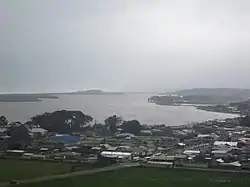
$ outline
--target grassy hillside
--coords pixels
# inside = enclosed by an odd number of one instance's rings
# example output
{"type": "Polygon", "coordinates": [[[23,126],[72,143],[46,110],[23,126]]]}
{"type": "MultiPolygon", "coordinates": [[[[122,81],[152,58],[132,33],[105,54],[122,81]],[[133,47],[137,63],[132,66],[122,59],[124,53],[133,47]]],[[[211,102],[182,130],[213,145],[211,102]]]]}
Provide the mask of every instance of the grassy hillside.
{"type": "Polygon", "coordinates": [[[248,175],[233,173],[202,172],[191,171],[177,170],[173,170],[150,168],[133,168],[129,169],[126,169],[109,172],[100,173],[92,175],[86,176],[81,176],[69,178],[66,178],[62,180],[57,180],[45,182],[34,184],[24,185],[27,187],[53,187],[57,186],[64,187],[129,187],[169,187],[189,187],[193,186],[210,187],[223,187],[221,186],[230,187],[249,187],[250,182],[250,178],[248,175]]]}
{"type": "Polygon", "coordinates": [[[11,160],[1,159],[0,162],[0,174],[1,172],[0,178],[0,182],[4,182],[12,180],[16,180],[29,179],[36,177],[47,176],[52,174],[56,174],[68,172],[71,169],[72,165],[70,164],[63,164],[51,162],[33,161],[15,160],[11,160]]]}

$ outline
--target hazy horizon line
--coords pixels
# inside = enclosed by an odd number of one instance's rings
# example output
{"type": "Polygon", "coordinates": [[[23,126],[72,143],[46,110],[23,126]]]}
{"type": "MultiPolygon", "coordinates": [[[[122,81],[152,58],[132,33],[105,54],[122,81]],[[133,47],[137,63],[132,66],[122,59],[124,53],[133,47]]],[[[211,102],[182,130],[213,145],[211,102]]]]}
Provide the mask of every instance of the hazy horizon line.
{"type": "Polygon", "coordinates": [[[184,90],[201,89],[227,89],[250,90],[250,88],[246,88],[228,87],[193,87],[189,88],[179,88],[167,89],[164,91],[141,91],[137,90],[132,91],[120,90],[99,89],[100,88],[81,89],[77,90],[68,90],[54,91],[50,91],[40,92],[32,91],[8,92],[0,92],[0,94],[53,94],[70,93],[80,92],[89,91],[96,91],[109,92],[126,93],[163,93],[174,92],[184,90]]]}

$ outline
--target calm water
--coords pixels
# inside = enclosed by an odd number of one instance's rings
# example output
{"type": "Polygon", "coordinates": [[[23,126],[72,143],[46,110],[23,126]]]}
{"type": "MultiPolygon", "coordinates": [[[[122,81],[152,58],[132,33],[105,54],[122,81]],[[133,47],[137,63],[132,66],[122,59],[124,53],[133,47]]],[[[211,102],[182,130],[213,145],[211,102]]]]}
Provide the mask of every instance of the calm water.
{"type": "Polygon", "coordinates": [[[106,117],[115,114],[122,117],[127,120],[133,119],[137,119],[144,124],[158,124],[175,125],[208,120],[213,119],[221,119],[235,116],[236,115],[209,112],[198,110],[191,106],[160,106],[148,103],[147,100],[150,95],[86,95],[74,96],[59,96],[59,99],[51,100],[44,100],[41,102],[30,102],[26,103],[22,102],[16,103],[0,103],[0,114],[8,117],[9,121],[26,121],[31,117],[46,112],[50,112],[61,109],[67,109],[80,110],[90,115],[100,122],[103,122],[106,117]]]}

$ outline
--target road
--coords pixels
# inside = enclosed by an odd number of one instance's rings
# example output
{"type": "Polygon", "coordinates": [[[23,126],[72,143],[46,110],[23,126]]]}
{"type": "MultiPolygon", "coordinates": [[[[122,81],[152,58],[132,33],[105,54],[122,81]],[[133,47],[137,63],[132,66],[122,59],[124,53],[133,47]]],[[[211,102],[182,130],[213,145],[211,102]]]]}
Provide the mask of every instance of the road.
{"type": "MultiPolygon", "coordinates": [[[[62,174],[58,175],[54,175],[42,177],[32,179],[24,180],[20,180],[20,183],[23,184],[39,182],[51,180],[60,179],[64,178],[77,176],[84,175],[88,175],[96,173],[104,172],[108,171],[112,171],[120,169],[132,167],[136,167],[140,165],[137,163],[122,163],[122,164],[110,166],[102,168],[98,168],[90,170],[87,170],[75,172],[62,174]]],[[[11,185],[7,182],[3,182],[5,183],[0,183],[0,187],[4,187],[9,186],[11,185]]]]}

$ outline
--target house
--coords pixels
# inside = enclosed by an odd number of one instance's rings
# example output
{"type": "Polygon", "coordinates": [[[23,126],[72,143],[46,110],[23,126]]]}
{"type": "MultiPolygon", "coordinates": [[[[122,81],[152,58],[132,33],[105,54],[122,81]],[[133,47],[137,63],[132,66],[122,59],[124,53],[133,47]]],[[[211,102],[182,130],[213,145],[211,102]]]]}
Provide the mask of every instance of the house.
{"type": "Polygon", "coordinates": [[[7,129],[5,128],[0,128],[0,136],[5,136],[7,134],[5,133],[7,129]]]}
{"type": "Polygon", "coordinates": [[[220,141],[215,141],[213,145],[216,146],[224,146],[237,147],[238,142],[234,142],[220,141]]]}
{"type": "Polygon", "coordinates": [[[51,156],[56,160],[57,158],[72,159],[79,159],[81,155],[81,153],[71,152],[58,152],[60,153],[56,153],[51,156]]]}
{"type": "Polygon", "coordinates": [[[23,155],[22,153],[22,158],[25,159],[26,159],[30,160],[34,154],[35,153],[24,153],[23,155]]]}
{"type": "Polygon", "coordinates": [[[141,135],[150,136],[153,134],[151,130],[142,130],[140,131],[141,135]]]}
{"type": "Polygon", "coordinates": [[[149,158],[149,161],[162,162],[160,161],[165,162],[167,161],[168,162],[174,162],[175,161],[175,157],[173,156],[171,156],[163,154],[157,154],[159,155],[155,155],[149,158]]]}
{"type": "Polygon", "coordinates": [[[218,138],[218,136],[216,134],[212,133],[210,134],[199,134],[198,133],[197,138],[202,139],[210,139],[208,140],[218,138]]]}
{"type": "Polygon", "coordinates": [[[214,150],[212,151],[212,155],[216,158],[223,158],[227,156],[228,156],[229,150],[227,149],[224,149],[220,150],[214,150]]]}
{"type": "Polygon", "coordinates": [[[179,142],[177,145],[181,147],[184,147],[186,144],[179,142]]]}
{"type": "Polygon", "coordinates": [[[21,156],[26,152],[23,150],[7,150],[6,152],[5,150],[5,155],[8,156],[21,156]]]}
{"type": "Polygon", "coordinates": [[[175,160],[174,156],[168,156],[164,154],[159,154],[155,155],[149,158],[146,162],[142,164],[142,166],[147,167],[159,167],[161,168],[172,167],[174,166],[174,162],[175,160]]]}
{"type": "Polygon", "coordinates": [[[33,160],[43,160],[47,157],[45,155],[37,154],[34,155],[30,158],[33,160]]]}
{"type": "Polygon", "coordinates": [[[196,150],[186,150],[182,153],[184,154],[187,155],[191,155],[190,156],[192,155],[195,156],[200,154],[200,151],[196,150]]]}
{"type": "Polygon", "coordinates": [[[48,130],[41,128],[33,128],[29,130],[32,137],[43,137],[47,136],[48,130]]]}
{"type": "Polygon", "coordinates": [[[175,161],[175,165],[177,166],[181,166],[186,159],[187,159],[187,155],[182,154],[178,154],[174,156],[175,161]]]}
{"type": "Polygon", "coordinates": [[[112,149],[112,146],[106,143],[107,144],[100,144],[99,147],[100,147],[104,150],[107,150],[112,149]]]}
{"type": "Polygon", "coordinates": [[[108,151],[104,151],[100,153],[101,156],[107,158],[113,158],[121,160],[132,160],[132,153],[126,152],[122,152],[108,151]]]}
{"type": "Polygon", "coordinates": [[[173,167],[173,162],[161,161],[149,161],[145,163],[141,163],[141,166],[146,167],[150,167],[165,168],[169,168],[173,167]]]}
{"type": "Polygon", "coordinates": [[[241,169],[242,165],[238,162],[240,161],[234,161],[236,162],[224,163],[225,162],[219,163],[219,168],[232,169],[241,169]]]}
{"type": "Polygon", "coordinates": [[[122,134],[117,134],[116,137],[119,138],[129,138],[127,137],[131,138],[135,138],[136,136],[134,134],[130,133],[120,133],[122,134]]]}
{"type": "Polygon", "coordinates": [[[157,135],[163,135],[164,133],[164,131],[159,129],[153,129],[151,130],[152,134],[157,135]]]}

